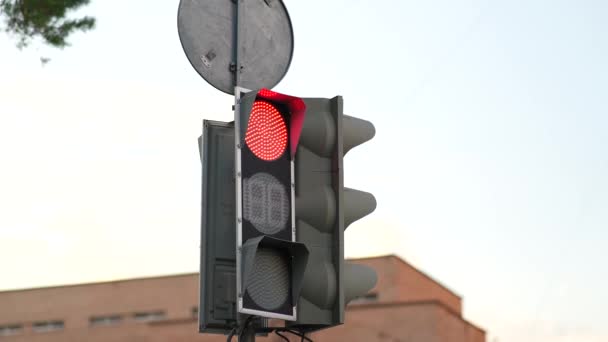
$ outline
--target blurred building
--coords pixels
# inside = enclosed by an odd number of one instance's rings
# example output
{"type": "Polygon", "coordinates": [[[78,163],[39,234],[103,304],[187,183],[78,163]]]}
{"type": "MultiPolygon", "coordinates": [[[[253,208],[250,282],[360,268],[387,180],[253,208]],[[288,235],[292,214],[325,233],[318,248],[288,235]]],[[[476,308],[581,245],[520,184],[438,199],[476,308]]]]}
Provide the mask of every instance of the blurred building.
{"type": "MultiPolygon", "coordinates": [[[[0,292],[0,341],[38,341],[43,342],[66,341],[123,341],[127,342],[148,341],[170,341],[174,342],[205,341],[226,341],[226,336],[197,334],[198,273],[186,274],[95,283],[0,292]]],[[[462,318],[462,298],[395,255],[352,260],[375,268],[379,278],[377,286],[366,296],[355,300],[347,307],[346,324],[312,334],[309,337],[315,341],[370,341],[437,342],[442,341],[465,342],[485,342],[485,331],[462,318]]],[[[261,341],[284,341],[279,336],[270,335],[264,338],[255,339],[261,341]]]]}

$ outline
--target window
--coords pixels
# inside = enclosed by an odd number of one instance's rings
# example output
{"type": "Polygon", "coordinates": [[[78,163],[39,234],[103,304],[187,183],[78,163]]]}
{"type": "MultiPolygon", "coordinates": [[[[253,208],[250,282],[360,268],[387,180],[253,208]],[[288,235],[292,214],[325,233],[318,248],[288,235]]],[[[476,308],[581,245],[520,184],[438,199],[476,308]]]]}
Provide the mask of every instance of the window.
{"type": "Polygon", "coordinates": [[[60,320],[53,320],[55,321],[34,322],[32,327],[34,332],[48,332],[62,330],[64,329],[64,322],[60,320]]]}
{"type": "Polygon", "coordinates": [[[9,325],[6,325],[0,326],[0,336],[9,336],[16,335],[22,333],[23,329],[23,325],[19,324],[13,324],[9,325]]]}
{"type": "Polygon", "coordinates": [[[121,322],[122,320],[122,316],[118,315],[109,315],[107,316],[96,316],[90,317],[89,321],[91,326],[104,326],[115,325],[121,322]]]}
{"type": "Polygon", "coordinates": [[[153,311],[149,312],[138,312],[133,315],[134,319],[137,321],[143,322],[154,321],[163,320],[166,316],[164,311],[153,311]]]}

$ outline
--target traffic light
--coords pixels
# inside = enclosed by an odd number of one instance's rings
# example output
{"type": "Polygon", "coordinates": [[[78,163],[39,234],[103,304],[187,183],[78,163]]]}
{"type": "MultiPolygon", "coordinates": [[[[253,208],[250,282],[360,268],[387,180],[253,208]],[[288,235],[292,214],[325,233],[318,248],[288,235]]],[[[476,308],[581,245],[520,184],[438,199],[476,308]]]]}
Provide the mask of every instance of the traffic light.
{"type": "Polygon", "coordinates": [[[236,88],[235,123],[236,211],[237,280],[236,285],[238,313],[290,320],[296,319],[296,306],[308,257],[308,250],[304,244],[296,242],[293,161],[305,113],[304,103],[301,99],[277,93],[269,90],[247,91],[236,88]]]}
{"type": "Polygon", "coordinates": [[[362,265],[351,264],[344,261],[344,231],[348,225],[372,212],[377,205],[373,194],[344,187],[343,157],[350,149],[371,139],[375,133],[374,127],[370,122],[343,114],[343,99],[339,96],[331,99],[321,98],[303,98],[306,108],[306,114],[295,158],[296,220],[297,241],[306,245],[310,254],[297,307],[297,321],[288,322],[288,326],[305,331],[312,331],[344,323],[344,308],[349,301],[368,292],[376,283],[376,274],[374,270],[362,265]]]}
{"type": "Polygon", "coordinates": [[[236,88],[235,123],[223,123],[206,120],[201,145],[203,165],[203,210],[202,217],[199,327],[201,332],[229,333],[237,320],[237,313],[287,320],[287,327],[308,332],[344,323],[344,308],[349,301],[368,292],[375,285],[376,275],[372,268],[344,262],[344,231],[348,225],[375,210],[376,202],[372,194],[344,187],[343,156],[351,149],[371,139],[376,132],[369,121],[343,115],[343,98],[297,98],[267,90],[249,91],[236,88]]]}

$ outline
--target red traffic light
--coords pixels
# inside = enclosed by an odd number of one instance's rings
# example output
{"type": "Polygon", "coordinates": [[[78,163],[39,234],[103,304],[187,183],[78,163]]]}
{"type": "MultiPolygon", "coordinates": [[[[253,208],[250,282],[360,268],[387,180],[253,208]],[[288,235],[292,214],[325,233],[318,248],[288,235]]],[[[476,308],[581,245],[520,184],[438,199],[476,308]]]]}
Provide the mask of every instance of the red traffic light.
{"type": "Polygon", "coordinates": [[[253,154],[260,159],[267,161],[272,161],[277,159],[286,151],[288,137],[287,132],[287,127],[284,119],[279,110],[272,104],[265,101],[257,100],[253,104],[245,136],[245,142],[253,154]]]}

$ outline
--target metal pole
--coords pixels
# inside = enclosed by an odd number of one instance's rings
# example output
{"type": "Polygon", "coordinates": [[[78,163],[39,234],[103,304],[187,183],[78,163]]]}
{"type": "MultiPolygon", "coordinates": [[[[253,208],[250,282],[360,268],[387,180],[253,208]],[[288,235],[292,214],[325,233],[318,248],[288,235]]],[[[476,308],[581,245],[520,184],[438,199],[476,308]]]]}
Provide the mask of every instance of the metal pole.
{"type": "Polygon", "coordinates": [[[240,86],[240,80],[241,62],[239,58],[239,50],[241,43],[241,30],[243,18],[243,7],[241,3],[242,0],[232,0],[234,4],[234,8],[233,45],[233,63],[231,66],[231,70],[234,74],[234,86],[236,87],[240,86]]]}
{"type": "Polygon", "coordinates": [[[254,342],[255,340],[255,331],[253,325],[254,324],[248,324],[239,336],[238,338],[238,342],[254,342]]]}
{"type": "MultiPolygon", "coordinates": [[[[241,3],[242,0],[232,0],[235,5],[234,22],[233,53],[233,66],[231,66],[232,70],[234,73],[234,87],[240,87],[240,81],[241,63],[239,57],[239,49],[241,45],[241,28],[243,25],[243,7],[241,3]]],[[[243,315],[237,314],[239,324],[244,324],[243,330],[238,337],[238,342],[255,342],[255,331],[253,323],[251,321],[254,317],[250,317],[247,319],[243,319],[247,316],[243,315]]],[[[235,89],[235,105],[238,98],[235,89]]],[[[237,257],[241,257],[238,254],[237,257]]]]}

